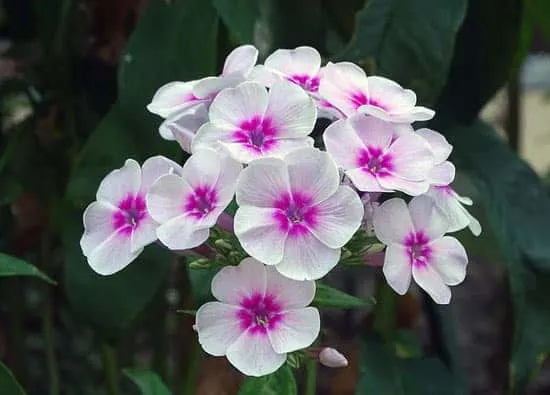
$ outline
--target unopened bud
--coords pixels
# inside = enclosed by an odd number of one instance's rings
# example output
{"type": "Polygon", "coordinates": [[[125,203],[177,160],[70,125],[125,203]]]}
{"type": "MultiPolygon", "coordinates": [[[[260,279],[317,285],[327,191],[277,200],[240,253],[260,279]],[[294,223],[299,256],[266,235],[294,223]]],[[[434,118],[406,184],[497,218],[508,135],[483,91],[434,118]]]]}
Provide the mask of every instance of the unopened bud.
{"type": "Polygon", "coordinates": [[[212,267],[212,262],[209,260],[204,258],[200,258],[189,263],[189,268],[194,269],[207,269],[211,267],[212,267]]]}
{"type": "Polygon", "coordinates": [[[327,367],[334,368],[339,368],[348,366],[348,361],[345,356],[335,349],[334,348],[326,347],[321,350],[319,354],[319,362],[323,365],[327,367]]]}

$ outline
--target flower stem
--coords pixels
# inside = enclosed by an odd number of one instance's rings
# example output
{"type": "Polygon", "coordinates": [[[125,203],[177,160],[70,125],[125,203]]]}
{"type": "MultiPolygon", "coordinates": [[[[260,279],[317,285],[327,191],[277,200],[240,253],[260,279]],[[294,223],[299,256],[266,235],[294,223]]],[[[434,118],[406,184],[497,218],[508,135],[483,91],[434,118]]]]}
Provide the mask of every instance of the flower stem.
{"type": "Polygon", "coordinates": [[[200,345],[195,338],[194,345],[192,348],[190,357],[189,364],[186,374],[185,381],[183,384],[182,395],[193,395],[196,393],[197,377],[200,363],[201,349],[200,345]]]}
{"type": "Polygon", "coordinates": [[[51,304],[51,296],[48,288],[46,289],[45,298],[43,302],[42,319],[42,326],[45,344],[45,349],[47,361],[47,367],[49,379],[49,393],[52,395],[59,395],[60,391],[59,376],[59,372],[55,349],[56,349],[54,336],[53,321],[53,312],[51,304]]]}
{"type": "Polygon", "coordinates": [[[118,376],[118,366],[116,352],[113,347],[107,344],[108,343],[103,343],[101,347],[102,359],[104,369],[108,395],[119,395],[118,376]]]}
{"type": "Polygon", "coordinates": [[[313,359],[309,358],[305,361],[306,373],[306,386],[304,394],[307,395],[315,395],[317,392],[317,372],[318,368],[317,361],[313,359]]]}

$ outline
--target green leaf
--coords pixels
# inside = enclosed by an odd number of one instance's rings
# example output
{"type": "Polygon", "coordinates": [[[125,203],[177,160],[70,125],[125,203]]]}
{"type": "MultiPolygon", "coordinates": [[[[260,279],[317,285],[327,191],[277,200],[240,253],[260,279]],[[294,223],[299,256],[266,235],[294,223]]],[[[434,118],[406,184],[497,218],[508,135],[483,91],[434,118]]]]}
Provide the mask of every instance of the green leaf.
{"type": "Polygon", "coordinates": [[[104,336],[109,337],[115,336],[132,322],[135,317],[147,306],[163,282],[169,270],[173,257],[170,252],[157,245],[148,246],[141,256],[120,272],[110,276],[102,276],[95,273],[89,266],[80,249],[79,239],[83,231],[80,213],[72,213],[72,216],[66,216],[63,240],[66,255],[64,267],[65,289],[72,306],[81,319],[89,323],[104,336]]]}
{"type": "Polygon", "coordinates": [[[550,192],[531,168],[507,147],[490,126],[477,120],[473,125],[466,126],[438,125],[440,130],[445,130],[447,137],[454,147],[453,160],[461,171],[465,172],[475,184],[479,193],[479,204],[483,204],[493,231],[499,243],[501,254],[508,266],[510,284],[515,321],[511,363],[511,376],[513,393],[522,394],[540,362],[541,355],[550,351],[550,340],[547,329],[550,325],[550,300],[547,295],[547,291],[550,286],[550,246],[547,241],[550,230],[550,192]]]}
{"type": "Polygon", "coordinates": [[[376,65],[376,74],[388,77],[415,91],[418,95],[422,104],[433,105],[445,83],[454,48],[455,37],[465,15],[467,0],[370,0],[357,15],[355,33],[345,50],[337,56],[337,60],[350,60],[363,66],[370,63],[374,60],[376,65]]]}
{"type": "Polygon", "coordinates": [[[463,122],[469,123],[474,121],[483,107],[505,83],[509,78],[511,70],[516,66],[524,36],[521,31],[522,27],[523,1],[515,0],[484,0],[484,1],[469,1],[466,18],[457,36],[454,55],[450,69],[447,84],[442,92],[438,108],[447,110],[453,113],[456,118],[463,122]],[[498,10],[497,18],[494,10],[498,10]]]}
{"type": "Polygon", "coordinates": [[[396,356],[392,346],[385,344],[376,336],[371,334],[364,339],[361,344],[361,358],[359,368],[359,379],[356,392],[357,395],[383,394],[400,395],[456,395],[460,393],[456,388],[456,380],[443,364],[437,358],[413,358],[401,359],[396,356]]]}
{"type": "Polygon", "coordinates": [[[136,384],[140,391],[141,395],[170,395],[171,393],[159,376],[155,373],[151,371],[145,369],[139,368],[127,368],[122,370],[126,376],[136,384]]]}
{"type": "Polygon", "coordinates": [[[0,361],[0,393],[8,395],[25,395],[25,392],[21,386],[15,378],[12,372],[0,361]]]}
{"type": "Polygon", "coordinates": [[[293,370],[286,364],[274,373],[263,377],[247,377],[241,387],[238,394],[243,395],[297,395],[297,388],[293,370]]]}
{"type": "Polygon", "coordinates": [[[259,15],[259,5],[257,0],[212,0],[213,4],[224,23],[240,44],[248,44],[254,42],[254,31],[255,23],[259,15]]]}
{"type": "Polygon", "coordinates": [[[216,274],[222,267],[214,267],[207,269],[192,269],[188,268],[189,282],[190,280],[192,291],[193,297],[195,302],[195,306],[199,307],[200,305],[212,300],[213,298],[211,291],[211,283],[213,278],[216,274]]]}
{"type": "Polygon", "coordinates": [[[546,38],[550,38],[550,3],[546,0],[524,0],[527,15],[532,24],[542,32],[546,38]]]}
{"type": "Polygon", "coordinates": [[[40,278],[45,281],[51,284],[56,284],[56,282],[51,279],[39,270],[34,266],[21,259],[2,253],[0,253],[0,277],[15,276],[34,276],[40,278]]]}
{"type": "Polygon", "coordinates": [[[366,307],[375,304],[375,300],[372,298],[368,300],[358,298],[321,283],[317,281],[316,286],[316,293],[312,305],[322,308],[341,308],[346,309],[366,307]]]}
{"type": "Polygon", "coordinates": [[[147,112],[146,107],[157,89],[167,82],[178,80],[184,81],[214,74],[217,48],[217,33],[218,19],[215,11],[209,1],[197,0],[164,1],[156,0],[147,2],[147,8],[142,12],[142,16],[124,51],[119,69],[119,97],[117,102],[90,137],[80,155],[79,161],[70,181],[67,192],[68,198],[78,206],[82,207],[93,199],[100,181],[109,171],[122,166],[127,157],[142,161],[151,156],[161,154],[175,158],[181,150],[177,144],[163,140],[157,130],[162,119],[147,112]],[[196,15],[200,15],[200,23],[197,23],[196,15]]]}

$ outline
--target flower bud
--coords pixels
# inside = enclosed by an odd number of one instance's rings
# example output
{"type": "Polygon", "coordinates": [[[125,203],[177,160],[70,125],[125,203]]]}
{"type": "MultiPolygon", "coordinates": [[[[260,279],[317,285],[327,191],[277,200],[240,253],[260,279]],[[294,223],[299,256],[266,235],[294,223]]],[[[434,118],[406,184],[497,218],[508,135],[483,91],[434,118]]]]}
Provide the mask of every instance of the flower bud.
{"type": "Polygon", "coordinates": [[[326,367],[335,368],[345,367],[348,366],[348,361],[345,356],[335,349],[334,348],[326,347],[321,350],[319,354],[319,362],[326,367]]]}

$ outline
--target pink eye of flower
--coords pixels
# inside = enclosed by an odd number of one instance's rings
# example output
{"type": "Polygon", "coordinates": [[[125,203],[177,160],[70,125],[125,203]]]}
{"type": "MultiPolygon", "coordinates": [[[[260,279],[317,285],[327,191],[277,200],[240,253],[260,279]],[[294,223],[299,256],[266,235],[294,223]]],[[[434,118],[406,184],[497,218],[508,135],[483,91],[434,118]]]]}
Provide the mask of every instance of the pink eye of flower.
{"type": "Polygon", "coordinates": [[[245,144],[257,151],[269,149],[274,142],[273,139],[277,133],[275,128],[272,124],[271,119],[268,118],[262,119],[258,116],[241,123],[238,130],[233,133],[233,141],[237,143],[245,144]]]}
{"type": "Polygon", "coordinates": [[[265,334],[268,329],[271,330],[275,329],[283,316],[281,307],[274,296],[270,294],[264,296],[259,293],[254,293],[253,295],[243,298],[240,303],[240,309],[237,314],[242,330],[248,330],[253,334],[265,334]]]}
{"type": "Polygon", "coordinates": [[[390,109],[378,100],[374,98],[370,98],[366,96],[363,92],[354,92],[350,97],[350,101],[354,107],[356,109],[364,105],[370,105],[381,109],[386,111],[390,109]]]}
{"type": "Polygon", "coordinates": [[[319,88],[320,79],[317,75],[312,77],[308,75],[293,75],[288,78],[288,80],[300,86],[304,89],[310,92],[317,92],[319,88]]]}
{"type": "Polygon", "coordinates": [[[208,187],[197,187],[192,194],[187,197],[184,207],[184,212],[190,216],[194,217],[198,219],[202,218],[206,216],[213,211],[216,206],[217,200],[217,195],[215,189],[208,187]]]}
{"type": "Polygon", "coordinates": [[[375,147],[367,147],[367,149],[361,149],[358,155],[357,163],[363,170],[379,177],[383,177],[389,175],[389,173],[393,168],[392,158],[390,154],[384,153],[382,149],[375,147]]]}
{"type": "Polygon", "coordinates": [[[295,193],[292,195],[286,195],[275,202],[274,207],[278,209],[274,215],[279,225],[279,229],[284,232],[289,231],[290,236],[306,232],[308,227],[314,227],[317,222],[317,208],[311,205],[311,198],[301,193],[295,193]]]}
{"type": "Polygon", "coordinates": [[[428,244],[430,241],[428,237],[421,231],[419,231],[409,233],[404,242],[408,253],[411,266],[421,267],[426,266],[429,262],[432,250],[428,244]]]}
{"type": "Polygon", "coordinates": [[[130,233],[139,226],[140,222],[144,219],[147,214],[144,197],[140,195],[135,196],[128,196],[119,202],[117,206],[119,209],[113,216],[113,226],[115,230],[126,233],[130,233]]]}

